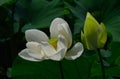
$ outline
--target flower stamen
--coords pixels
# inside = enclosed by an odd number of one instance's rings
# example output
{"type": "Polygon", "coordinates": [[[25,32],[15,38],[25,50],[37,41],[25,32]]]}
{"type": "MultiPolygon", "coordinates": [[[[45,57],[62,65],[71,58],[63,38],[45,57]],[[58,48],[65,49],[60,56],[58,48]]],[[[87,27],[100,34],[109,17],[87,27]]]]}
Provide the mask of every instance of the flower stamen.
{"type": "Polygon", "coordinates": [[[57,43],[58,39],[55,37],[53,38],[52,38],[47,42],[50,44],[56,49],[57,49],[57,43]]]}

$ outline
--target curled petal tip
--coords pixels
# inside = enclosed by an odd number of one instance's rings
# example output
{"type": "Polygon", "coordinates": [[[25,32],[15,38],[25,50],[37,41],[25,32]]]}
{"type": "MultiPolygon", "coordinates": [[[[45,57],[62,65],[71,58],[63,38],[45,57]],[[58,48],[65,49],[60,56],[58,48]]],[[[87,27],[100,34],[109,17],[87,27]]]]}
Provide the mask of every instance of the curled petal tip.
{"type": "Polygon", "coordinates": [[[79,42],[75,44],[71,50],[67,52],[65,58],[69,60],[74,60],[81,56],[84,50],[83,45],[83,44],[79,42]]]}

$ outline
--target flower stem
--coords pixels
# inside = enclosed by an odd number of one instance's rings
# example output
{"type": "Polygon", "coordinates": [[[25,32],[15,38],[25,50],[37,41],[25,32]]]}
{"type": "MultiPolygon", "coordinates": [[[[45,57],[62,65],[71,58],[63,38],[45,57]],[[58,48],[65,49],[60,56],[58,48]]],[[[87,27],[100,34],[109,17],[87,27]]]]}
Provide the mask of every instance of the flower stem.
{"type": "Polygon", "coordinates": [[[96,51],[98,54],[101,66],[102,75],[102,79],[105,79],[105,70],[104,65],[101,54],[99,49],[96,50],[96,51]]]}
{"type": "Polygon", "coordinates": [[[62,63],[63,62],[59,61],[60,72],[61,74],[61,78],[64,79],[64,74],[63,70],[62,63]]]}

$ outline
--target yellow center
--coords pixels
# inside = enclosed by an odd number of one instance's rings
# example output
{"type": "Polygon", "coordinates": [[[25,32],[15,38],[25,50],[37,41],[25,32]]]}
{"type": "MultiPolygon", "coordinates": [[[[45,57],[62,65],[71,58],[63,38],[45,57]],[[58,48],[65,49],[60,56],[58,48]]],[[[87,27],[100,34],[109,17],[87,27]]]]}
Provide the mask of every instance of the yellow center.
{"type": "Polygon", "coordinates": [[[56,50],[57,48],[57,41],[58,41],[56,37],[52,38],[48,41],[56,50]]]}

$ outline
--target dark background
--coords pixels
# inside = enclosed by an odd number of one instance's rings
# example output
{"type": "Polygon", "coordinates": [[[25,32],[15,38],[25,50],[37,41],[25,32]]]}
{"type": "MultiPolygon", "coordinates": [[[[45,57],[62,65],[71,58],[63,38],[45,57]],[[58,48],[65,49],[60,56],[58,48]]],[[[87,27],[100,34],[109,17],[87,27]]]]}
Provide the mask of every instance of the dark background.
{"type": "MultiPolygon", "coordinates": [[[[104,48],[104,52],[108,52],[109,50],[109,53],[105,54],[108,57],[103,57],[105,61],[110,65],[106,67],[107,72],[110,72],[108,77],[105,79],[119,79],[120,75],[120,29],[120,1],[118,0],[0,0],[0,79],[12,79],[10,75],[13,74],[13,79],[31,79],[27,77],[23,77],[26,75],[23,74],[28,74],[26,76],[31,75],[31,73],[27,73],[27,70],[22,72],[20,69],[22,70],[27,67],[32,63],[34,64],[28,68],[28,70],[30,69],[34,72],[35,70],[37,73],[37,77],[40,73],[39,74],[38,70],[42,70],[39,72],[43,72],[47,73],[43,69],[47,67],[46,63],[50,63],[50,67],[54,66],[55,64],[56,68],[54,72],[53,70],[53,77],[48,74],[49,79],[52,79],[57,78],[58,75],[54,74],[58,72],[58,73],[60,77],[60,72],[57,67],[59,66],[57,62],[51,61],[43,61],[43,63],[35,63],[27,61],[23,60],[18,57],[18,53],[23,49],[25,48],[26,41],[24,37],[24,34],[25,30],[34,28],[39,29],[43,31],[49,35],[49,27],[52,20],[57,17],[61,17],[67,21],[70,27],[73,34],[73,36],[74,42],[81,41],[80,38],[80,30],[83,30],[84,23],[87,11],[88,12],[90,12],[96,19],[99,23],[102,22],[105,24],[108,34],[108,39],[106,44],[104,48]],[[38,68],[39,69],[31,69],[33,67],[38,68]],[[41,65],[41,68],[37,67],[41,65]],[[11,73],[11,68],[13,72],[13,73],[11,73]],[[112,55],[108,56],[110,54],[112,55]]],[[[65,76],[65,79],[76,79],[80,77],[76,77],[75,73],[86,73],[83,75],[79,75],[82,77],[79,79],[89,79],[87,78],[94,79],[101,79],[98,64],[94,64],[93,70],[98,70],[87,74],[87,70],[92,71],[91,63],[93,64],[92,60],[99,62],[96,60],[96,53],[93,51],[88,51],[87,48],[82,57],[73,62],[71,61],[61,60],[65,76]],[[70,72],[72,73],[73,77],[74,78],[70,77],[70,72]],[[75,71],[74,67],[78,67],[77,71],[75,71]],[[79,70],[79,67],[85,67],[83,68],[79,70]],[[90,59],[90,62],[85,62],[90,59]],[[76,65],[72,66],[76,63],[76,65]],[[94,67],[98,67],[98,69],[96,68],[94,67]],[[72,69],[71,71],[69,70],[72,69]]],[[[35,77],[35,79],[44,79],[44,75],[43,74],[41,78],[35,77]]],[[[52,72],[51,68],[50,69],[52,72]]]]}

